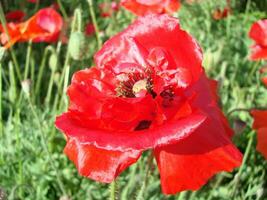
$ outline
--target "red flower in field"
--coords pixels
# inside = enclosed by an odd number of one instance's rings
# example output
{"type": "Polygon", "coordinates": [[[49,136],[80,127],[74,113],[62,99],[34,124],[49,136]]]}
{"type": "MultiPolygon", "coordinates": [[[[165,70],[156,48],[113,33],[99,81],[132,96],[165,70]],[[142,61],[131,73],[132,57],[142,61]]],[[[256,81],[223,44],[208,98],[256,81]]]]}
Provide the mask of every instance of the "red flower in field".
{"type": "Polygon", "coordinates": [[[264,87],[267,87],[267,77],[262,77],[261,79],[262,83],[266,86],[264,87]]]}
{"type": "Polygon", "coordinates": [[[267,160],[267,111],[259,110],[252,110],[251,113],[254,119],[253,128],[257,130],[257,149],[267,160]]]}
{"type": "Polygon", "coordinates": [[[156,13],[158,14],[167,13],[171,14],[177,11],[180,7],[180,1],[178,0],[121,0],[121,5],[125,7],[128,10],[139,16],[141,16],[150,13],[156,13]]]}
{"type": "Polygon", "coordinates": [[[52,8],[45,8],[40,10],[33,16],[25,22],[16,24],[14,23],[8,23],[7,26],[10,37],[10,42],[8,39],[8,35],[4,32],[4,28],[1,25],[0,27],[1,36],[0,34],[1,43],[7,48],[15,44],[13,43],[26,41],[33,40],[33,42],[55,42],[58,38],[63,25],[63,21],[61,16],[52,8]]]}
{"type": "Polygon", "coordinates": [[[255,43],[251,48],[252,51],[250,57],[251,60],[267,59],[267,19],[263,19],[258,21],[253,24],[250,30],[249,35],[250,38],[255,41],[255,43]]]}
{"type": "Polygon", "coordinates": [[[113,1],[110,3],[105,2],[100,4],[99,3],[99,7],[101,15],[101,16],[105,18],[105,17],[109,17],[112,16],[113,13],[118,11],[119,10],[119,6],[117,2],[113,1]]]}
{"type": "Polygon", "coordinates": [[[212,14],[213,19],[218,20],[225,18],[231,13],[231,9],[229,7],[225,7],[223,10],[219,9],[216,9],[212,14]]]}
{"type": "Polygon", "coordinates": [[[95,33],[95,29],[93,24],[91,23],[87,23],[85,27],[85,35],[90,36],[95,33]]]}
{"type": "Polygon", "coordinates": [[[170,194],[185,190],[195,190],[201,187],[212,176],[221,171],[230,171],[240,165],[242,157],[230,140],[232,132],[216,102],[216,83],[206,77],[202,67],[202,51],[194,39],[179,27],[178,20],[167,15],[147,15],[140,18],[125,30],[107,41],[102,48],[95,56],[96,67],[76,72],[68,89],[70,104],[68,111],[57,118],[55,123],[58,128],[64,132],[67,138],[65,153],[75,164],[81,175],[102,182],[110,182],[131,164],[136,162],[144,150],[153,149],[160,173],[163,193],[170,194]]]}
{"type": "Polygon", "coordinates": [[[259,70],[261,74],[265,74],[264,75],[261,79],[262,83],[267,87],[267,75],[266,77],[267,73],[267,66],[262,67],[260,70],[259,70]]]}
{"type": "Polygon", "coordinates": [[[37,3],[37,0],[28,0],[28,2],[33,3],[37,3]]]}
{"type": "Polygon", "coordinates": [[[8,12],[5,16],[7,21],[10,22],[10,21],[14,22],[18,22],[22,21],[25,16],[25,13],[23,11],[19,10],[15,10],[15,11],[8,12]]]}

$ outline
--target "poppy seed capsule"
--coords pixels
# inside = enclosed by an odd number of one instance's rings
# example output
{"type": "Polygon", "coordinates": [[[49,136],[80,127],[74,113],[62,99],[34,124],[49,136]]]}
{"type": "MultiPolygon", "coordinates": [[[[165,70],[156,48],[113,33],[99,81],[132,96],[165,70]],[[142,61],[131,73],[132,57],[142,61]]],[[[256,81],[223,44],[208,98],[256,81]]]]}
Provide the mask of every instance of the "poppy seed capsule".
{"type": "Polygon", "coordinates": [[[69,49],[71,57],[75,60],[83,60],[86,56],[88,48],[87,48],[85,35],[81,32],[75,32],[71,34],[69,42],[69,49]]]}

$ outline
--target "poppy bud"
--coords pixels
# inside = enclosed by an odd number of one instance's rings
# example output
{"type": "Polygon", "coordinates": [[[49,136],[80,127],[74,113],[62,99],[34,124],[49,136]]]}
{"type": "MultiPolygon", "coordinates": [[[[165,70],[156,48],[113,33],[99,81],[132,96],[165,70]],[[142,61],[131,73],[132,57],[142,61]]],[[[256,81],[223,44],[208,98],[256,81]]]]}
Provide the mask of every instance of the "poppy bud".
{"type": "Polygon", "coordinates": [[[54,81],[57,86],[59,86],[60,79],[61,75],[60,73],[56,72],[54,76],[54,81]]]}
{"type": "Polygon", "coordinates": [[[25,96],[29,96],[30,92],[31,80],[27,79],[25,81],[24,79],[21,83],[22,88],[23,92],[27,95],[25,96]]]}
{"type": "Polygon", "coordinates": [[[55,71],[57,66],[57,59],[58,61],[57,56],[55,53],[53,55],[52,53],[49,59],[49,66],[52,71],[55,71]]]}
{"type": "Polygon", "coordinates": [[[69,42],[69,49],[71,57],[75,60],[81,60],[85,58],[87,53],[87,47],[85,35],[81,32],[75,32],[71,34],[69,42]]]}

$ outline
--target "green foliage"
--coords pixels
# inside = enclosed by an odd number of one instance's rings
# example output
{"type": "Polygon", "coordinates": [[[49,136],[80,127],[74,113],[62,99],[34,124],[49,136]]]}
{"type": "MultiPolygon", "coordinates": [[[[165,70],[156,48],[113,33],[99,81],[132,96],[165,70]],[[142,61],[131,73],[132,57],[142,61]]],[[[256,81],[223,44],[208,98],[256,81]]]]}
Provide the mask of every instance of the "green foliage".
{"type": "MultiPolygon", "coordinates": [[[[31,80],[30,91],[28,98],[22,91],[21,83],[16,70],[16,65],[11,54],[0,49],[1,73],[1,111],[3,129],[0,133],[0,198],[5,193],[8,199],[35,200],[57,200],[64,196],[74,200],[92,199],[101,200],[109,198],[109,185],[101,184],[79,176],[74,166],[62,152],[65,144],[65,137],[54,128],[55,116],[64,111],[68,103],[65,93],[72,74],[76,71],[93,65],[93,56],[97,49],[97,44],[95,35],[86,38],[81,32],[74,32],[69,40],[69,55],[67,45],[60,43],[50,45],[33,43],[33,44],[22,43],[14,45],[13,52],[17,59],[20,72],[25,72],[28,63],[30,71],[25,78],[31,80]],[[31,55],[27,62],[26,50],[31,44],[31,55]]],[[[216,8],[225,6],[225,1],[204,0],[199,3],[189,5],[184,2],[180,11],[174,15],[179,16],[182,28],[191,33],[199,42],[203,48],[204,56],[204,66],[209,76],[219,81],[220,87],[221,106],[225,113],[237,108],[267,107],[267,93],[260,81],[260,75],[258,69],[264,64],[260,62],[252,62],[248,60],[249,47],[252,43],[247,36],[251,24],[258,19],[266,17],[266,12],[262,11],[263,0],[254,1],[250,0],[232,1],[233,14],[226,18],[218,21],[213,20],[211,13],[216,8]]],[[[149,152],[145,152],[141,159],[124,172],[116,181],[116,194],[118,199],[127,200],[138,197],[150,200],[229,200],[267,200],[267,163],[259,153],[255,151],[256,141],[255,134],[252,134],[252,147],[248,154],[248,159],[239,178],[236,172],[219,174],[200,190],[195,192],[184,192],[175,196],[165,196],[161,193],[159,175],[154,161],[148,177],[145,190],[140,197],[145,177],[149,152]],[[237,187],[233,196],[232,192],[234,187],[237,187]]],[[[109,18],[101,18],[97,4],[103,1],[94,1],[94,9],[100,32],[100,39],[104,41],[124,28],[133,20],[134,16],[122,9],[109,18]]],[[[246,151],[250,136],[252,119],[246,112],[234,112],[228,117],[232,125],[237,120],[241,120],[246,123],[245,129],[234,137],[234,142],[242,152],[246,151]]],[[[74,8],[80,8],[82,12],[82,25],[91,21],[88,4],[86,0],[62,0],[61,12],[65,11],[70,18],[74,15],[74,8]]],[[[4,11],[21,8],[28,13],[33,14],[36,6],[23,1],[15,1],[3,0],[4,11]]],[[[40,1],[39,7],[49,6],[52,1],[40,1]]],[[[66,33],[70,36],[70,25],[66,33]]]]}

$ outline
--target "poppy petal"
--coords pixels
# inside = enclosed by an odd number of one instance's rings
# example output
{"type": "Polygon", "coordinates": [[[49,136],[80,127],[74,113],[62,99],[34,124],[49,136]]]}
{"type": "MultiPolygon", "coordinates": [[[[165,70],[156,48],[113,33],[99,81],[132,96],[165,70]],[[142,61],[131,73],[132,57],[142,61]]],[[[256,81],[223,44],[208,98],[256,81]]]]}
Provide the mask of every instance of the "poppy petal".
{"type": "Polygon", "coordinates": [[[146,15],[144,14],[154,13],[158,14],[167,13],[171,14],[177,11],[180,7],[180,1],[178,0],[122,0],[121,3],[122,6],[133,13],[139,16],[146,15]]]}
{"type": "Polygon", "coordinates": [[[154,151],[160,172],[161,182],[163,193],[168,194],[173,194],[185,190],[197,190],[208,181],[208,179],[217,173],[223,171],[232,171],[233,169],[241,164],[242,158],[241,154],[228,139],[228,137],[224,137],[216,133],[217,129],[210,121],[201,126],[198,130],[183,140],[175,144],[164,147],[158,148],[154,151]]]}
{"type": "Polygon", "coordinates": [[[200,48],[196,41],[189,35],[185,31],[181,30],[180,26],[176,18],[171,17],[167,15],[147,15],[144,17],[140,17],[124,31],[110,39],[104,44],[101,50],[97,52],[94,58],[96,65],[102,68],[116,68],[124,63],[134,63],[143,66],[146,64],[144,60],[149,54],[148,53],[152,51],[157,47],[164,47],[174,59],[176,67],[180,67],[187,68],[192,74],[194,82],[199,78],[203,70],[202,65],[202,53],[200,48]],[[160,40],[157,38],[167,38],[169,39],[160,40]],[[141,52],[142,57],[139,56],[141,52]]]}
{"type": "Polygon", "coordinates": [[[163,125],[154,129],[141,130],[137,132],[122,131],[118,132],[103,130],[96,130],[90,129],[85,127],[72,117],[66,113],[62,114],[61,116],[57,117],[55,123],[58,128],[67,135],[68,138],[76,138],[80,141],[84,143],[90,144],[94,144],[99,147],[104,148],[108,148],[114,150],[127,150],[129,149],[144,150],[155,147],[169,144],[174,143],[188,136],[202,124],[205,120],[206,116],[200,113],[196,112],[187,117],[182,119],[178,121],[171,122],[166,125],[163,125]]]}
{"type": "Polygon", "coordinates": [[[251,113],[252,117],[253,115],[254,120],[253,124],[253,128],[257,130],[257,149],[265,158],[267,161],[267,123],[266,125],[267,117],[267,110],[252,110],[251,113]]]}
{"type": "Polygon", "coordinates": [[[261,152],[261,153],[265,158],[267,161],[267,125],[266,127],[258,129],[257,134],[257,151],[261,152]]]}
{"type": "Polygon", "coordinates": [[[140,156],[142,152],[140,151],[126,151],[122,152],[118,151],[107,150],[95,147],[94,145],[84,144],[75,139],[69,139],[66,146],[64,150],[65,154],[74,162],[79,172],[83,176],[88,177],[97,181],[108,183],[112,182],[118,175],[130,165],[136,162],[140,156]]]}
{"type": "Polygon", "coordinates": [[[263,47],[259,45],[255,45],[251,47],[251,52],[250,59],[253,60],[267,59],[267,47],[263,47]]]}
{"type": "Polygon", "coordinates": [[[254,40],[257,44],[264,46],[267,46],[267,20],[260,20],[256,22],[251,26],[251,28],[249,33],[249,37],[254,40]]]}

